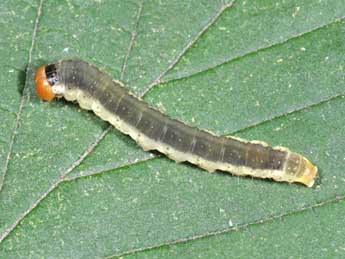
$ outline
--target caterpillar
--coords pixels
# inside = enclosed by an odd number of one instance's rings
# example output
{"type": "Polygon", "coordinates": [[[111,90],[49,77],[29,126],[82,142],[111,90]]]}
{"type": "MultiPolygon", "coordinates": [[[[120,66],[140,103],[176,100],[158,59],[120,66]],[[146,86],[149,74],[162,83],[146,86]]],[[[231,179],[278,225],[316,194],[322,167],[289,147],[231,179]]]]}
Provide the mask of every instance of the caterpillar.
{"type": "Polygon", "coordinates": [[[249,141],[233,137],[218,136],[208,131],[190,126],[178,120],[172,119],[158,110],[151,107],[143,100],[133,95],[121,82],[114,79],[108,74],[102,71],[95,66],[81,60],[63,60],[39,67],[35,73],[35,86],[38,97],[45,101],[50,101],[57,97],[63,97],[69,101],[77,101],[81,108],[92,111],[101,118],[132,138],[145,150],[157,150],[177,162],[187,161],[211,172],[218,170],[229,172],[235,175],[244,176],[250,176],[262,178],[271,178],[277,181],[294,182],[301,183],[309,187],[313,186],[317,172],[317,168],[307,158],[284,147],[273,147],[261,141],[249,141]]]}

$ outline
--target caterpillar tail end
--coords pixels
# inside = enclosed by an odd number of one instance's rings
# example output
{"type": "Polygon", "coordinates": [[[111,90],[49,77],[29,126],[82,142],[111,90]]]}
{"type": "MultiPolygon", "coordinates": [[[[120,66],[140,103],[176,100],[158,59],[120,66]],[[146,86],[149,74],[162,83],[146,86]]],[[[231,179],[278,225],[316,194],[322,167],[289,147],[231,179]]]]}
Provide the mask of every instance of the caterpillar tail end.
{"type": "Polygon", "coordinates": [[[311,187],[314,185],[315,179],[317,176],[318,168],[312,164],[309,160],[304,157],[302,157],[302,162],[305,165],[304,170],[299,178],[297,178],[296,182],[299,182],[309,187],[311,187]]]}
{"type": "Polygon", "coordinates": [[[45,101],[51,101],[54,99],[55,95],[55,94],[53,91],[52,86],[49,82],[46,73],[46,67],[45,65],[40,67],[36,70],[34,79],[35,81],[35,85],[36,93],[40,99],[44,100],[45,101]]]}

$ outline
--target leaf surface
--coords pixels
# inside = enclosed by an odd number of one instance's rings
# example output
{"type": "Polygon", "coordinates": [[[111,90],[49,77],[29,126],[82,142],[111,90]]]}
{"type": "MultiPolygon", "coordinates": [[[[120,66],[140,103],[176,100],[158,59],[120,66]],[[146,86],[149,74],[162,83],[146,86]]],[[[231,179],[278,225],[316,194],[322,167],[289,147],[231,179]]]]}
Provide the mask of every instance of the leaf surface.
{"type": "MultiPolygon", "coordinates": [[[[306,257],[309,250],[291,253],[288,249],[306,241],[324,228],[343,229],[342,219],[336,216],[343,212],[344,186],[345,87],[344,6],[341,0],[333,1],[189,1],[182,4],[170,1],[79,1],[53,2],[44,1],[3,1],[0,6],[4,13],[0,21],[0,28],[6,33],[0,40],[0,53],[8,59],[1,63],[4,73],[0,75],[0,80],[4,93],[1,97],[0,163],[1,167],[0,218],[0,252],[7,258],[47,257],[60,258],[100,258],[122,255],[153,257],[174,255],[198,256],[199,248],[215,247],[208,254],[226,256],[232,253],[257,256],[253,252],[258,245],[263,256],[270,255],[269,246],[260,239],[249,242],[253,236],[248,234],[254,228],[263,238],[271,233],[270,240],[285,250],[276,249],[277,255],[306,257]],[[90,112],[82,111],[75,105],[62,100],[43,104],[35,95],[32,77],[35,69],[46,62],[76,56],[96,64],[115,77],[124,81],[132,91],[172,117],[222,135],[234,135],[245,138],[263,140],[274,145],[283,145],[310,158],[319,167],[320,177],[314,189],[270,181],[235,177],[225,173],[210,174],[189,164],[178,164],[154,153],[144,152],[127,136],[121,134],[90,112]],[[318,223],[308,209],[315,209],[320,215],[320,226],[314,232],[306,226],[307,236],[297,226],[318,223]],[[283,238],[274,239],[281,231],[288,238],[299,230],[299,243],[286,244],[283,238]],[[326,210],[332,210],[331,220],[326,220],[326,210]],[[7,54],[10,47],[14,49],[13,53],[7,54]],[[249,246],[237,246],[248,242],[249,246]]],[[[334,256],[332,236],[327,234],[321,241],[326,250],[319,255],[334,256]]]]}

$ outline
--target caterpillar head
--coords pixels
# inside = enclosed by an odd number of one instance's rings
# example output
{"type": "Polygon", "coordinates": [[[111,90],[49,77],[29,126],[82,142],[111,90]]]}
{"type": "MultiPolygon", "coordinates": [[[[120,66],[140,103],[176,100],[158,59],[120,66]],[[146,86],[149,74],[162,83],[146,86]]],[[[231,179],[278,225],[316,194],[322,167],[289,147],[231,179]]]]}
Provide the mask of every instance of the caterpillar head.
{"type": "Polygon", "coordinates": [[[49,65],[44,65],[38,68],[36,71],[34,81],[35,79],[35,84],[36,92],[40,99],[44,100],[45,101],[49,101],[53,100],[56,96],[61,95],[62,95],[64,90],[64,86],[60,84],[59,84],[56,67],[54,63],[49,65]]]}

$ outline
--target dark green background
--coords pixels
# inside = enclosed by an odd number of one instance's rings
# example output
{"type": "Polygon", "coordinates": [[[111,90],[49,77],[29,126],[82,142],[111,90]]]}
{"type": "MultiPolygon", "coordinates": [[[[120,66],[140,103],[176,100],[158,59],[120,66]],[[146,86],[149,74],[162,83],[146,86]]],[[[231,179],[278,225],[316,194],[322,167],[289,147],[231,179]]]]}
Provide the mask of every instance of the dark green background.
{"type": "Polygon", "coordinates": [[[270,0],[224,2],[220,1],[147,1],[73,0],[65,1],[3,0],[0,4],[0,85],[1,89],[0,116],[0,258],[102,258],[115,256],[157,258],[165,257],[204,258],[216,257],[271,258],[341,257],[345,252],[344,196],[345,174],[345,5],[343,0],[274,1],[270,0]],[[69,57],[78,57],[94,63],[125,82],[134,93],[141,95],[149,85],[155,85],[144,95],[144,99],[173,117],[220,134],[263,140],[274,145],[283,145],[306,156],[318,166],[320,177],[314,187],[232,176],[225,173],[212,174],[188,164],[180,164],[141,150],[130,138],[112,128],[103,138],[99,137],[109,126],[90,112],[80,110],[78,106],[61,100],[50,103],[41,102],[34,94],[33,73],[39,65],[69,57]],[[153,83],[162,74],[160,84],[153,83]],[[87,151],[96,142],[93,152],[87,151]],[[86,150],[85,159],[78,159],[86,150]]]}

